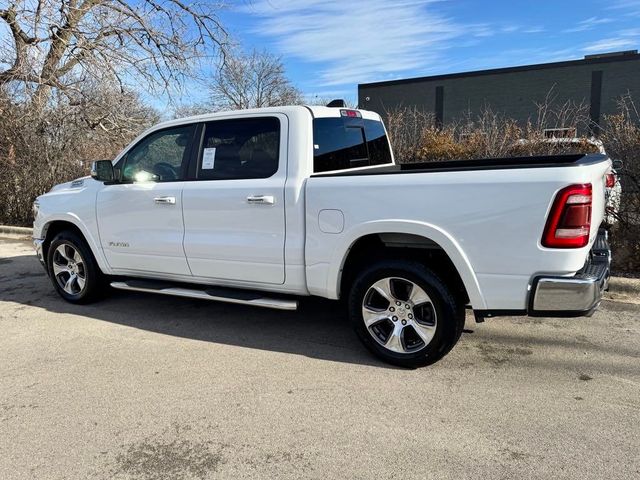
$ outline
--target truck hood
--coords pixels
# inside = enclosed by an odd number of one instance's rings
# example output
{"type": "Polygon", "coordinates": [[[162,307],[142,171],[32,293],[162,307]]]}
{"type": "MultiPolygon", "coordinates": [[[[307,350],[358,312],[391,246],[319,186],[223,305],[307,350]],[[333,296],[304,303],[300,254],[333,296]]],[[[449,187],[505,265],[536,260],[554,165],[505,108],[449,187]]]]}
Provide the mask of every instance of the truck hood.
{"type": "Polygon", "coordinates": [[[86,182],[93,179],[89,176],[84,176],[65,183],[58,184],[52,187],[49,193],[54,192],[60,192],[66,190],[70,190],[79,189],[84,187],[86,182]]]}

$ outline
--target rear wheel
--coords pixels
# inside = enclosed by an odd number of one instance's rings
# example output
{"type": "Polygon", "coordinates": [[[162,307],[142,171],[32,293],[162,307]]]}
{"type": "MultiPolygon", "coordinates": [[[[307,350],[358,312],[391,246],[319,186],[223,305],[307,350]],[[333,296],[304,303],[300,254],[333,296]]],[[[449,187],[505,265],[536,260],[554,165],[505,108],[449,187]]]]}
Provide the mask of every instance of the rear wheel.
{"type": "Polygon", "coordinates": [[[354,329],[367,348],[384,360],[395,365],[414,368],[434,363],[448,353],[458,340],[464,326],[464,305],[458,304],[445,283],[435,274],[422,264],[408,261],[385,261],[374,265],[359,275],[353,285],[349,298],[349,313],[354,329]]]}
{"type": "Polygon", "coordinates": [[[72,303],[88,303],[97,299],[104,290],[104,276],[100,270],[91,251],[85,241],[75,233],[70,231],[64,231],[55,236],[48,249],[47,256],[48,271],[54,287],[61,297],[72,303]]]}

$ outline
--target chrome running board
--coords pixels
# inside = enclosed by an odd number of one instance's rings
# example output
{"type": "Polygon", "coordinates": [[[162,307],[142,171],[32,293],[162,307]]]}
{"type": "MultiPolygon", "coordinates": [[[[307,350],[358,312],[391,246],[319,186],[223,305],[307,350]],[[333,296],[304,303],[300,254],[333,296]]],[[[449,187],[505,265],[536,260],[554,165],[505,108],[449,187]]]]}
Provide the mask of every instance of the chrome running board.
{"type": "Polygon", "coordinates": [[[151,293],[181,297],[200,299],[247,305],[266,308],[285,310],[296,310],[299,303],[295,300],[263,297],[260,293],[246,290],[183,284],[178,284],[162,281],[142,280],[133,279],[129,280],[111,282],[111,287],[121,290],[151,293]]]}

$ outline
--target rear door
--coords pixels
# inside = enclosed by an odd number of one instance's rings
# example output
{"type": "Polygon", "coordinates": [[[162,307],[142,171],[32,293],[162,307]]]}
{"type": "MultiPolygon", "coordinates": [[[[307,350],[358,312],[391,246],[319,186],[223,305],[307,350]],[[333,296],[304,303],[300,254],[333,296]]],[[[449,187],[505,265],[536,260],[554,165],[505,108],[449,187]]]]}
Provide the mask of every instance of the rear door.
{"type": "Polygon", "coordinates": [[[182,195],[188,162],[196,130],[195,124],[168,128],[151,133],[132,147],[116,166],[121,171],[121,182],[106,186],[98,193],[96,211],[101,243],[109,265],[116,270],[179,275],[190,275],[183,247],[184,226],[182,214],[182,195]]]}
{"type": "Polygon", "coordinates": [[[285,277],[284,251],[285,243],[285,219],[284,196],[287,156],[286,135],[288,123],[286,115],[266,115],[216,120],[205,124],[200,148],[197,156],[196,181],[186,183],[183,195],[183,207],[185,227],[184,247],[189,265],[194,276],[229,281],[274,284],[283,284],[285,277]]]}

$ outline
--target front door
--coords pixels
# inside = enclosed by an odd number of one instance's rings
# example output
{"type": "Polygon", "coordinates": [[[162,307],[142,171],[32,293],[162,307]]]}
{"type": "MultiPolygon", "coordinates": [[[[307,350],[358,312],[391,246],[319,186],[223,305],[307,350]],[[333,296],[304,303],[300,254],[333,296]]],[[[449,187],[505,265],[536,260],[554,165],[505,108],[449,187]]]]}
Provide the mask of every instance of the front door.
{"type": "Polygon", "coordinates": [[[152,132],[132,147],[116,166],[120,173],[120,183],[105,186],[97,195],[97,218],[101,242],[107,261],[114,270],[123,271],[184,275],[191,275],[183,248],[184,224],[182,214],[182,195],[187,166],[196,127],[192,124],[152,132]]]}
{"type": "Polygon", "coordinates": [[[287,118],[284,114],[211,121],[206,124],[202,144],[197,157],[197,181],[186,183],[183,195],[183,207],[185,227],[184,246],[190,268],[195,277],[241,282],[279,284],[284,283],[285,267],[284,260],[285,230],[284,188],[286,176],[286,144],[287,118]]]}

